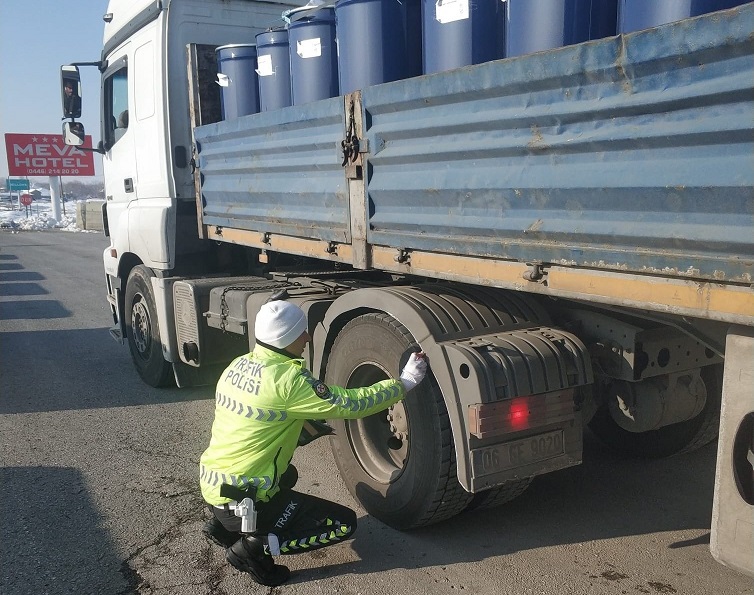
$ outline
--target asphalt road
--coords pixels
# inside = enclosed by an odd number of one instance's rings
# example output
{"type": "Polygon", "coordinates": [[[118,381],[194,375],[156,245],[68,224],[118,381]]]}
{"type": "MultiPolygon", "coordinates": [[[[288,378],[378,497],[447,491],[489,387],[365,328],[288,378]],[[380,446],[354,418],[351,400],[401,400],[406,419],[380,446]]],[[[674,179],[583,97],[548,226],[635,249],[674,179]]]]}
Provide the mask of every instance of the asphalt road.
{"type": "Polygon", "coordinates": [[[43,594],[182,595],[271,593],[288,595],[349,594],[656,594],[721,595],[754,593],[753,580],[715,563],[708,550],[716,449],[715,443],[687,456],[652,462],[625,460],[608,453],[587,434],[583,465],[538,478],[521,497],[503,508],[463,514],[443,524],[402,535],[366,515],[343,487],[325,439],[299,450],[294,459],[301,475],[298,488],[357,507],[360,527],[353,542],[282,559],[293,569],[292,582],[275,589],[263,588],[225,564],[221,551],[205,542],[199,532],[206,515],[198,490],[198,459],[208,440],[213,408],[212,389],[158,390],[143,386],[132,368],[127,348],[112,340],[107,331],[112,321],[106,301],[101,255],[108,242],[101,234],[54,232],[0,233],[0,593],[7,595],[43,594]]]}

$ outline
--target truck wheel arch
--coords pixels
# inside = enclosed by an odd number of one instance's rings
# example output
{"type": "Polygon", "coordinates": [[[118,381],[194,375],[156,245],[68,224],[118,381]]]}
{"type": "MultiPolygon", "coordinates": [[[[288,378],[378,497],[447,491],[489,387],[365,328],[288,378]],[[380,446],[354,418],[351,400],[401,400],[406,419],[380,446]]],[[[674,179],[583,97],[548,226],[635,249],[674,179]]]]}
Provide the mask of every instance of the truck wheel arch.
{"type": "Polygon", "coordinates": [[[518,296],[492,289],[457,285],[424,284],[415,286],[398,286],[356,289],[336,299],[315,331],[314,344],[323,346],[315,355],[312,368],[324,378],[330,349],[335,337],[350,319],[367,312],[381,312],[391,316],[408,330],[427,356],[447,409],[455,448],[459,482],[468,492],[473,492],[470,462],[469,428],[466,409],[474,403],[474,395],[458,385],[466,381],[456,373],[451,356],[440,341],[461,334],[481,334],[504,329],[509,322],[500,319],[507,311],[514,322],[533,321],[542,324],[549,324],[549,315],[535,300],[523,300],[518,296]]]}
{"type": "Polygon", "coordinates": [[[118,276],[117,278],[118,286],[114,288],[117,289],[118,309],[118,323],[121,331],[121,335],[125,340],[126,336],[125,305],[125,295],[129,276],[134,267],[144,264],[134,253],[127,252],[121,254],[118,263],[118,276]]]}

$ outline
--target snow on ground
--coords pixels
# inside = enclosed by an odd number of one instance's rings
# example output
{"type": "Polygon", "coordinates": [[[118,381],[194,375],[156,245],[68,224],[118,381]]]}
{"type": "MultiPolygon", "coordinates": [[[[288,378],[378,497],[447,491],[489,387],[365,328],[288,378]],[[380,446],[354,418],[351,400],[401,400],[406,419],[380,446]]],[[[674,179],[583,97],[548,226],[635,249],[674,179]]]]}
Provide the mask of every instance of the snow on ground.
{"type": "Polygon", "coordinates": [[[28,208],[23,207],[19,210],[17,204],[12,205],[5,199],[0,205],[0,231],[18,232],[23,231],[39,231],[57,229],[64,231],[83,233],[101,233],[93,230],[82,230],[77,227],[76,220],[77,202],[86,202],[81,201],[65,202],[65,215],[61,214],[60,222],[53,219],[52,214],[51,202],[42,200],[33,202],[28,208]]]}

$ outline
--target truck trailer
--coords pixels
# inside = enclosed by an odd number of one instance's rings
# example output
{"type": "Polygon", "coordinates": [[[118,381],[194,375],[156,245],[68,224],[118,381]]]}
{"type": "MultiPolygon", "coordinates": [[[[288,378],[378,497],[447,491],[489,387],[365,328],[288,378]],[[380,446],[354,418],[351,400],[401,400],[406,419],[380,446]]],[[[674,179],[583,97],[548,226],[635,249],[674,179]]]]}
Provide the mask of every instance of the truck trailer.
{"type": "MultiPolygon", "coordinates": [[[[253,321],[260,306],[271,298],[289,299],[306,311],[312,341],[304,357],[310,370],[328,384],[355,387],[397,375],[411,349],[423,349],[431,366],[427,381],[404,401],[373,417],[336,422],[330,440],[336,463],[347,488],[371,515],[401,531],[441,521],[468,509],[498,506],[522,494],[534,477],[581,463],[586,426],[608,447],[627,455],[651,458],[681,455],[719,438],[711,544],[714,558],[743,572],[754,573],[754,3],[638,31],[367,87],[308,103],[223,120],[216,51],[222,45],[253,43],[254,35],[277,25],[294,4],[238,0],[110,0],[99,67],[102,74],[101,139],[106,192],[103,218],[110,244],[103,254],[107,295],[113,316],[112,336],[128,345],[136,371],[149,386],[213,385],[225,365],[254,346],[253,321]]],[[[74,120],[63,124],[67,142],[80,145],[84,127],[74,120]]],[[[63,66],[63,78],[78,78],[78,65],[63,66]]]]}

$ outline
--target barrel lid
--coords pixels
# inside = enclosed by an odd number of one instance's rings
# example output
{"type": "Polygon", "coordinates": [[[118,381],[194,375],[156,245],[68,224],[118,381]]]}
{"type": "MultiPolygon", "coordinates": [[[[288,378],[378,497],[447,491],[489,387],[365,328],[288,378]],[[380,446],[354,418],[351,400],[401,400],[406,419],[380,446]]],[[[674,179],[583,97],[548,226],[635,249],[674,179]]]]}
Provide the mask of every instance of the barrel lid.
{"type": "Polygon", "coordinates": [[[217,47],[215,51],[217,52],[228,49],[235,48],[247,48],[251,49],[256,50],[256,44],[228,44],[221,46],[217,47]]]}
{"type": "Polygon", "coordinates": [[[299,26],[303,26],[319,22],[324,23],[335,22],[335,9],[329,6],[300,12],[296,14],[295,19],[290,22],[289,29],[299,26]]]}
{"type": "Polygon", "coordinates": [[[288,44],[288,31],[284,28],[275,28],[259,34],[256,37],[257,45],[288,44]]]}

